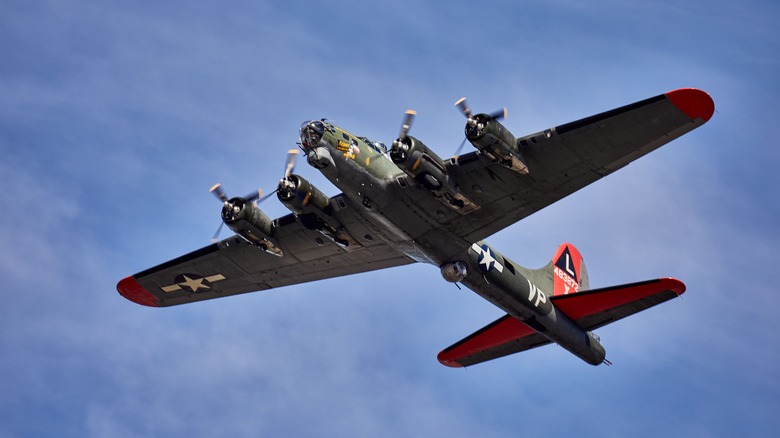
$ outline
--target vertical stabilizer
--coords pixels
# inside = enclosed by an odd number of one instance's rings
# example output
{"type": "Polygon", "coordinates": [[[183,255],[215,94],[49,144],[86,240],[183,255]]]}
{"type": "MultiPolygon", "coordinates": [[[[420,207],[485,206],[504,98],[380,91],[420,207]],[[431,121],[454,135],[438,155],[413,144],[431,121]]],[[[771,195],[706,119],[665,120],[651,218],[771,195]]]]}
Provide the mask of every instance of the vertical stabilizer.
{"type": "Polygon", "coordinates": [[[562,243],[549,263],[540,269],[530,269],[515,265],[519,271],[538,287],[546,293],[553,296],[566,295],[590,289],[587,271],[583,258],[578,249],[570,243],[562,243]]]}
{"type": "Polygon", "coordinates": [[[587,272],[583,258],[578,249],[573,245],[569,243],[565,243],[560,245],[548,268],[552,268],[553,280],[553,296],[566,295],[588,289],[589,287],[587,272]]]}

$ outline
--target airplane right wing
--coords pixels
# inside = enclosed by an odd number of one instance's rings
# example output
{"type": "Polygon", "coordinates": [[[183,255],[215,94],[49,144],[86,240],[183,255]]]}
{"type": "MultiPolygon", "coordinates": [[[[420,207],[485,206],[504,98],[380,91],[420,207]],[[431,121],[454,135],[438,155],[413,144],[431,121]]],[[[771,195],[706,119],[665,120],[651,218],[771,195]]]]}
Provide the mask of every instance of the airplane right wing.
{"type": "MultiPolygon", "coordinates": [[[[591,331],[603,326],[679,296],[685,292],[685,286],[681,281],[670,278],[653,280],[550,297],[556,308],[573,320],[585,330],[591,331]]],[[[549,344],[550,340],[510,315],[506,315],[501,318],[442,351],[438,356],[438,360],[444,365],[452,367],[464,367],[549,344]]]]}
{"type": "Polygon", "coordinates": [[[223,240],[123,279],[117,286],[118,292],[130,301],[152,307],[165,307],[233,295],[408,264],[416,261],[403,251],[400,244],[391,245],[374,230],[367,227],[342,194],[331,199],[331,203],[336,206],[334,214],[352,234],[361,238],[344,247],[326,238],[317,231],[306,227],[300,219],[291,214],[274,220],[274,232],[285,254],[282,258],[269,254],[236,236],[223,240]]]}

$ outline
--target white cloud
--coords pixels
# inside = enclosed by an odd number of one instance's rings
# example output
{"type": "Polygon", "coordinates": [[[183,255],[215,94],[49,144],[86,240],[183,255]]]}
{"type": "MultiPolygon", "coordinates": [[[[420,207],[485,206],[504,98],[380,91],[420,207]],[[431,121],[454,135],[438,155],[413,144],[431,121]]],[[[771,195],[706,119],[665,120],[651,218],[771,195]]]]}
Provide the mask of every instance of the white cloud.
{"type": "MultiPolygon", "coordinates": [[[[775,7],[759,2],[736,9],[719,5],[668,6],[599,4],[586,10],[568,2],[489,8],[462,2],[444,9],[425,4],[369,6],[332,3],[297,7],[259,4],[127,5],[74,2],[10,6],[1,20],[0,44],[8,61],[0,70],[1,186],[0,268],[5,282],[0,341],[1,404],[6,412],[0,434],[125,435],[391,435],[551,433],[656,435],[660,432],[725,433],[743,428],[761,435],[775,425],[779,389],[771,378],[778,364],[772,246],[777,239],[776,154],[772,148],[777,89],[770,74],[777,38],[767,21],[775,7]],[[435,267],[415,266],[171,309],[144,309],[121,298],[113,288],[122,277],[205,244],[218,223],[218,205],[205,191],[218,179],[234,194],[274,183],[301,120],[326,116],[354,131],[391,142],[405,108],[420,111],[413,132],[437,151],[455,150],[462,137],[463,118],[451,104],[464,93],[476,109],[509,106],[508,126],[519,136],[688,84],[711,91],[719,113],[702,128],[496,236],[503,253],[532,268],[545,264],[560,241],[570,240],[584,252],[594,287],[664,275],[680,276],[690,289],[683,298],[601,330],[615,367],[591,368],[558,347],[548,347],[462,371],[439,366],[435,354],[502,313],[471,293],[442,282],[435,267]]],[[[336,192],[307,167],[300,170],[329,193],[336,192]]],[[[271,200],[264,206],[273,217],[286,212],[271,200]]]]}

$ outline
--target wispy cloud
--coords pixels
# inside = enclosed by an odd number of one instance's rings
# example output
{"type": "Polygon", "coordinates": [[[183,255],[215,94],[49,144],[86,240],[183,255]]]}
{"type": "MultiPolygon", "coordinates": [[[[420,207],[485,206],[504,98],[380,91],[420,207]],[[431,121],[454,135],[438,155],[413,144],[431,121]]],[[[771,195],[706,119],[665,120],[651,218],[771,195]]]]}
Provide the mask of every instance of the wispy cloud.
{"type": "MultiPolygon", "coordinates": [[[[556,2],[440,5],[410,2],[376,5],[348,2],[297,5],[199,2],[191,5],[68,1],[7,4],[0,20],[0,149],[4,156],[0,168],[0,266],[4,303],[0,311],[0,435],[130,436],[145,435],[508,435],[542,433],[597,435],[719,434],[740,431],[766,436],[778,426],[777,334],[773,247],[778,238],[777,155],[771,141],[780,133],[773,119],[779,98],[775,74],[778,33],[771,25],[775,4],[637,4],[556,2]],[[660,93],[679,86],[700,86],[713,94],[718,112],[708,125],[501,233],[495,238],[505,255],[533,268],[545,264],[560,241],[572,241],[585,255],[593,287],[668,275],[682,278],[690,289],[682,299],[600,330],[615,367],[591,368],[558,347],[548,347],[462,371],[441,367],[434,358],[439,350],[502,314],[468,290],[458,291],[429,266],[412,266],[171,309],[144,309],[121,298],[113,288],[120,278],[206,244],[219,222],[218,205],[205,191],[218,180],[233,194],[275,184],[300,121],[327,116],[354,132],[391,142],[405,108],[419,110],[413,133],[445,156],[461,143],[463,119],[451,104],[463,94],[480,110],[509,106],[508,127],[519,136],[660,93]]],[[[330,194],[336,191],[308,167],[300,171],[330,194]]],[[[287,212],[271,201],[263,205],[273,217],[287,212]]]]}

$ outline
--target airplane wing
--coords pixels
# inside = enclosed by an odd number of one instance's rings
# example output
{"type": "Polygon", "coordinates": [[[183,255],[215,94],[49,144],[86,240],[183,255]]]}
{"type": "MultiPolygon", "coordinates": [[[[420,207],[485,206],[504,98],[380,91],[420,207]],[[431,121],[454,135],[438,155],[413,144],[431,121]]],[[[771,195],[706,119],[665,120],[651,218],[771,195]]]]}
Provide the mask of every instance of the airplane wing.
{"type": "MultiPolygon", "coordinates": [[[[378,237],[354,242],[347,247],[336,244],[318,232],[307,228],[291,214],[276,220],[275,233],[284,252],[283,258],[271,255],[246,242],[237,236],[226,239],[121,280],[117,286],[119,293],[126,298],[139,304],[155,307],[164,307],[301,283],[407,264],[415,261],[378,237]]],[[[367,229],[351,209],[343,208],[336,212],[342,224],[351,224],[355,235],[371,237],[372,231],[367,229]]]]}
{"type": "MultiPolygon", "coordinates": [[[[577,293],[550,297],[556,308],[573,320],[584,329],[590,331],[679,296],[685,291],[685,285],[677,279],[666,278],[637,283],[585,291],[577,293]]],[[[516,353],[551,343],[548,339],[510,315],[506,315],[501,318],[442,351],[437,358],[442,364],[452,367],[464,367],[516,353]]]]}
{"type": "MultiPolygon", "coordinates": [[[[528,175],[519,174],[474,152],[454,158],[449,169],[466,197],[480,207],[442,224],[442,228],[468,242],[479,241],[590,184],[678,137],[700,126],[710,119],[714,111],[714,102],[705,92],[694,89],[681,89],[517,139],[529,169],[528,175]]],[[[646,282],[551,297],[557,309],[575,321],[585,330],[592,330],[666,301],[683,293],[686,287],[676,279],[661,279],[646,282]]],[[[549,340],[513,317],[507,315],[442,351],[437,358],[442,364],[454,367],[471,365],[548,344],[549,340]]]]}
{"type": "Polygon", "coordinates": [[[449,169],[463,193],[480,207],[443,225],[445,229],[469,242],[479,241],[586,186],[705,123],[714,113],[714,104],[708,93],[695,89],[679,89],[668,93],[520,138],[518,143],[529,168],[529,175],[519,174],[476,153],[467,154],[454,159],[457,164],[450,165],[449,169]]]}

